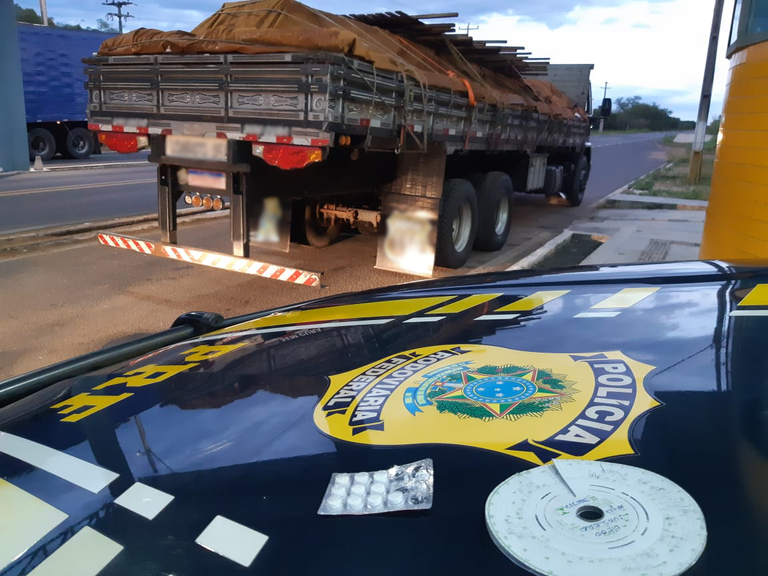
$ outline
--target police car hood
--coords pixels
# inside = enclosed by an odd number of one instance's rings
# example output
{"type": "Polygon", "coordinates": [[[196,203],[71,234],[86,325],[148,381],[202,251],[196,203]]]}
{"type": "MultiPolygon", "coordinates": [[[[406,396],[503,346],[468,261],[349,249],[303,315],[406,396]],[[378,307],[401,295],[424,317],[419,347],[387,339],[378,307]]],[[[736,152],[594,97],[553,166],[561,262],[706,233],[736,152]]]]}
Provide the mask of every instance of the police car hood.
{"type": "Polygon", "coordinates": [[[15,506],[0,530],[0,565],[19,575],[44,562],[83,563],[82,574],[241,574],[247,565],[255,574],[382,574],[414,569],[428,573],[526,573],[498,550],[486,529],[484,505],[492,490],[511,475],[561,459],[608,460],[652,471],[680,485],[703,510],[708,533],[705,552],[690,574],[726,574],[736,560],[743,573],[764,573],[768,563],[768,377],[765,335],[768,331],[768,273],[761,268],[714,262],[591,268],[545,273],[490,274],[419,283],[316,301],[159,350],[126,363],[60,383],[0,411],[0,507],[15,506]],[[434,504],[430,510],[359,516],[318,516],[317,511],[333,473],[381,470],[427,458],[434,462],[434,504]]]}

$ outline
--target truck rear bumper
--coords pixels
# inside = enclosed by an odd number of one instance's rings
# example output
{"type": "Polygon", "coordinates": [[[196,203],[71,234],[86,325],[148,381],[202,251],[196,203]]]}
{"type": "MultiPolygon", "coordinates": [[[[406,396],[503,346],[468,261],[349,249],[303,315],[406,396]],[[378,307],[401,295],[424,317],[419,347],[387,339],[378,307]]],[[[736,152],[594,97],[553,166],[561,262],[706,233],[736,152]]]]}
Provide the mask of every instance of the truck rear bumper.
{"type": "Polygon", "coordinates": [[[320,287],[320,273],[302,270],[259,261],[248,258],[237,257],[217,252],[195,248],[140,239],[113,233],[99,233],[98,238],[100,244],[110,247],[135,251],[144,254],[231,271],[292,283],[315,287],[320,287]]]}

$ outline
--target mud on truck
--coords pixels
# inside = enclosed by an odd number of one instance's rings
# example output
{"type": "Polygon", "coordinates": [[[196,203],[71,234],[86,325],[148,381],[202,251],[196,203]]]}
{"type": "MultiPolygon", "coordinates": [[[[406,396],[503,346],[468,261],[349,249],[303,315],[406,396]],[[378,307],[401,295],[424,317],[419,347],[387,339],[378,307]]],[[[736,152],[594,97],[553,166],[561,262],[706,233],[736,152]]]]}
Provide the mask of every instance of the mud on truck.
{"type": "Polygon", "coordinates": [[[89,125],[110,148],[128,153],[149,145],[151,161],[157,164],[160,243],[105,232],[98,237],[104,245],[311,286],[320,284],[320,274],[270,262],[289,249],[292,238],[319,248],[332,244],[344,229],[379,235],[376,267],[429,277],[434,266],[461,268],[473,249],[495,251],[504,246],[511,226],[515,192],[562,196],[572,207],[581,204],[590,170],[589,118],[591,65],[550,65],[500,41],[479,41],[455,32],[455,24],[435,22],[458,14],[408,15],[402,12],[340,16],[315,10],[292,0],[263,0],[225,4],[190,33],[141,29],[104,41],[97,56],[86,59],[89,125]],[[232,255],[177,244],[177,206],[181,201],[196,207],[230,210],[232,255]]]}

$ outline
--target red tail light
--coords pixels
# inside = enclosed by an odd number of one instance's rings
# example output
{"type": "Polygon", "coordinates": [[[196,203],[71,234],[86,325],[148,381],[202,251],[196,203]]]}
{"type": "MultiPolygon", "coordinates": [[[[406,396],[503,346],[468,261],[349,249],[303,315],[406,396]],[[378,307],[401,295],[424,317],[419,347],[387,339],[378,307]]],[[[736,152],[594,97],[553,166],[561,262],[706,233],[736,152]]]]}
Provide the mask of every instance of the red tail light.
{"type": "Polygon", "coordinates": [[[319,162],[323,160],[323,150],[320,148],[274,144],[253,144],[253,154],[261,158],[270,165],[286,170],[303,168],[311,163],[319,162]]]}
{"type": "Polygon", "coordinates": [[[110,149],[123,154],[133,153],[148,146],[149,142],[147,136],[138,136],[134,134],[126,133],[104,132],[99,132],[98,137],[100,143],[109,147],[110,149]]]}

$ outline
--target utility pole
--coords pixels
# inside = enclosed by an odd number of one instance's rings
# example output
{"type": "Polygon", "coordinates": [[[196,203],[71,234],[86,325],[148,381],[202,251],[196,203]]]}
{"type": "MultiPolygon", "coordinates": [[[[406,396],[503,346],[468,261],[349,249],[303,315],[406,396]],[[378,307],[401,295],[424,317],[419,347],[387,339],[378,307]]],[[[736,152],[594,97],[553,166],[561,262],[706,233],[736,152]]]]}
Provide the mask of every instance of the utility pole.
{"type": "Polygon", "coordinates": [[[123,15],[122,11],[122,7],[135,4],[134,2],[127,0],[108,0],[101,3],[104,5],[115,7],[117,11],[116,13],[107,13],[106,15],[108,19],[113,20],[116,18],[118,21],[118,30],[121,35],[123,32],[123,21],[134,17],[127,12],[123,15]]]}
{"type": "Polygon", "coordinates": [[[470,31],[478,30],[480,26],[477,26],[471,27],[469,23],[468,23],[465,28],[458,27],[459,32],[460,31],[464,30],[468,36],[470,31]]]}
{"type": "Polygon", "coordinates": [[[40,8],[42,20],[42,24],[45,26],[48,26],[48,24],[47,1],[45,0],[40,0],[40,8]]]}
{"type": "MultiPolygon", "coordinates": [[[[602,104],[601,107],[601,115],[599,125],[599,131],[601,134],[604,130],[605,118],[602,114],[602,104]]],[[[605,82],[604,89],[604,95],[603,102],[607,97],[607,90],[609,89],[608,82],[605,82]]]]}
{"type": "Polygon", "coordinates": [[[717,52],[722,16],[724,0],[715,0],[713,17],[706,62],[695,131],[690,164],[688,181],[692,184],[699,182],[701,175],[703,148],[711,103],[717,52]]]}
{"type": "Polygon", "coordinates": [[[0,124],[4,133],[0,141],[0,172],[21,171],[29,171],[29,147],[27,137],[26,117],[22,77],[13,2],[0,0],[0,78],[2,78],[2,88],[0,92],[0,124]]]}

